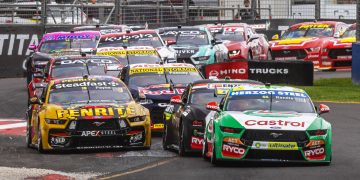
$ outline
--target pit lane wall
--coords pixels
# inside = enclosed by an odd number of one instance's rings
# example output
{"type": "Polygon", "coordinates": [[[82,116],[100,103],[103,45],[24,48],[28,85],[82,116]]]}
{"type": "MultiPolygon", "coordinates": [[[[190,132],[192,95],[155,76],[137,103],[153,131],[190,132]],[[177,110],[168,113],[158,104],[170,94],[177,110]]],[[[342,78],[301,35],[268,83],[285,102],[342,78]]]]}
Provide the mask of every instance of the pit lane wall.
{"type": "Polygon", "coordinates": [[[314,71],[313,62],[307,61],[285,60],[287,61],[248,61],[230,62],[218,63],[205,66],[204,71],[206,78],[213,76],[220,78],[230,77],[232,79],[247,79],[256,80],[264,83],[279,84],[299,85],[306,86],[313,86],[314,71]]]}

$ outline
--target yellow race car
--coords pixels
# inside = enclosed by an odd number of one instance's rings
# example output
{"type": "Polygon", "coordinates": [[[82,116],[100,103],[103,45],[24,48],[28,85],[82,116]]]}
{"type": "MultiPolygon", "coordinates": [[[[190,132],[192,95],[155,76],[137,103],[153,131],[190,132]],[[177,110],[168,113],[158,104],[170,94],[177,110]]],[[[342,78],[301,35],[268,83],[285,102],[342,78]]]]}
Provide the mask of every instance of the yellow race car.
{"type": "Polygon", "coordinates": [[[151,140],[150,117],[148,109],[139,104],[135,103],[126,85],[119,79],[107,76],[86,76],[82,77],[78,77],[59,79],[50,81],[46,87],[41,97],[34,97],[30,99],[33,111],[27,127],[27,146],[37,148],[39,152],[54,150],[81,149],[87,149],[124,148],[131,147],[145,149],[149,149],[151,145],[151,140]]]}

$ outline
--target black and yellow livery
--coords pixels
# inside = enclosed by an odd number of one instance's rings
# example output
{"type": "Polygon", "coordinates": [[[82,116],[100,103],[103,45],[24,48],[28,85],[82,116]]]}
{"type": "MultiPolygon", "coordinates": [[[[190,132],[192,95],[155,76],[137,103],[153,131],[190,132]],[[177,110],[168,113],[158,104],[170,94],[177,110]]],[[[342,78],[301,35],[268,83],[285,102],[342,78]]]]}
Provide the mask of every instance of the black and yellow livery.
{"type": "Polygon", "coordinates": [[[150,149],[151,143],[150,115],[148,109],[135,102],[125,84],[116,78],[105,76],[85,76],[83,77],[78,77],[62,79],[51,81],[47,86],[41,98],[34,97],[30,100],[34,107],[33,113],[27,128],[27,143],[29,147],[35,147],[41,152],[52,150],[81,149],[125,148],[129,147],[150,149]]]}

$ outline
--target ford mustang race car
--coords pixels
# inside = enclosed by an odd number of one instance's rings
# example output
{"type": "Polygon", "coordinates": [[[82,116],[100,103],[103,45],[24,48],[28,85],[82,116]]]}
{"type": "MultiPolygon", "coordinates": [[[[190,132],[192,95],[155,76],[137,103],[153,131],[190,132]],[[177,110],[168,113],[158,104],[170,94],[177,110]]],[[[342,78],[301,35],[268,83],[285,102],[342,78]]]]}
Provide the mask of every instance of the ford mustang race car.
{"type": "Polygon", "coordinates": [[[296,24],[292,26],[287,30],[283,34],[279,40],[278,35],[274,35],[273,38],[274,41],[270,41],[270,46],[272,53],[272,57],[276,60],[301,60],[312,61],[315,68],[318,68],[321,60],[321,56],[322,52],[326,50],[326,45],[328,40],[341,35],[346,29],[348,25],[342,22],[328,21],[320,21],[318,22],[308,22],[296,24]]]}
{"type": "Polygon", "coordinates": [[[23,68],[27,73],[27,85],[29,84],[32,78],[33,73],[42,72],[47,63],[52,57],[52,55],[55,55],[61,51],[63,52],[70,49],[77,49],[83,52],[88,52],[92,53],[95,47],[96,48],[100,38],[100,33],[96,31],[84,31],[82,32],[58,32],[48,33],[43,36],[38,46],[32,43],[29,47],[29,50],[34,51],[31,55],[26,58],[23,63],[23,68]]]}
{"type": "Polygon", "coordinates": [[[162,60],[159,54],[156,49],[150,46],[134,46],[130,47],[114,47],[102,48],[98,48],[96,54],[101,55],[115,56],[121,63],[123,67],[127,65],[134,64],[140,64],[144,63],[151,64],[156,64],[162,62],[162,60]]]}
{"type": "Polygon", "coordinates": [[[201,152],[204,140],[205,118],[209,112],[205,106],[209,101],[215,101],[220,102],[221,99],[226,93],[229,88],[247,84],[263,84],[259,82],[250,80],[241,80],[219,79],[212,80],[206,79],[208,80],[200,80],[189,84],[182,95],[172,96],[170,103],[167,107],[164,112],[165,125],[163,137],[163,148],[166,149],[172,148],[178,150],[178,154],[182,156],[189,152],[201,152]]]}
{"type": "Polygon", "coordinates": [[[321,103],[318,114],[309,96],[302,90],[296,88],[264,85],[252,86],[241,86],[231,89],[218,106],[217,102],[208,102],[207,108],[214,111],[207,118],[208,122],[205,131],[203,151],[204,158],[210,157],[213,165],[223,160],[235,161],[240,160],[277,161],[293,161],[330,164],[331,160],[332,129],[330,123],[326,121],[319,115],[323,113],[329,112],[329,107],[321,103]]]}
{"type": "Polygon", "coordinates": [[[90,31],[88,30],[94,31],[98,31],[103,35],[114,33],[118,33],[125,32],[130,29],[127,25],[90,25],[86,26],[81,26],[73,28],[74,31],[90,31]]]}
{"type": "Polygon", "coordinates": [[[222,42],[216,42],[207,28],[203,27],[183,27],[179,26],[175,27],[162,28],[158,29],[160,36],[168,42],[171,42],[171,46],[176,50],[178,59],[177,58],[178,62],[185,63],[190,63],[195,65],[200,68],[202,65],[211,64],[215,62],[215,51],[214,46],[222,42]]]}
{"type": "Polygon", "coordinates": [[[181,95],[188,83],[198,80],[203,79],[198,70],[193,65],[182,63],[171,63],[167,64],[135,64],[127,66],[124,68],[121,74],[121,79],[129,88],[134,98],[147,108],[149,109],[152,123],[151,126],[154,131],[162,131],[164,126],[163,117],[163,113],[166,107],[170,102],[170,98],[175,95],[181,95]]]}
{"type": "Polygon", "coordinates": [[[356,24],[352,24],[344,33],[341,37],[342,38],[338,38],[330,39],[327,44],[322,53],[320,67],[320,69],[327,69],[331,70],[342,69],[347,69],[351,68],[352,56],[352,43],[357,41],[356,40],[356,24]]]}
{"type": "Polygon", "coordinates": [[[31,103],[35,105],[31,120],[28,122],[27,131],[27,143],[28,147],[35,147],[40,152],[55,150],[84,149],[107,148],[119,148],[132,147],[149,149],[151,144],[150,114],[148,110],[135,102],[125,84],[118,79],[110,76],[86,76],[82,77],[77,77],[53,80],[47,85],[41,98],[35,97],[31,98],[31,103]]]}
{"type": "Polygon", "coordinates": [[[51,80],[63,78],[83,76],[84,75],[107,75],[115,77],[118,77],[122,68],[122,66],[119,61],[115,57],[95,55],[89,55],[83,54],[83,56],[75,55],[63,56],[59,56],[51,59],[47,65],[44,70],[44,74],[41,74],[41,76],[36,76],[29,84],[28,89],[29,93],[29,97],[32,97],[36,95],[34,90],[37,83],[47,83],[51,81],[51,80]]]}
{"type": "Polygon", "coordinates": [[[163,61],[168,62],[176,62],[176,53],[174,49],[165,44],[159,35],[155,30],[146,30],[132,31],[128,30],[124,33],[116,33],[104,35],[101,38],[99,43],[98,48],[111,47],[120,47],[143,46],[150,46],[156,49],[160,55],[163,61]]]}
{"type": "Polygon", "coordinates": [[[262,34],[257,34],[253,28],[249,25],[244,23],[228,23],[230,24],[218,25],[207,25],[208,29],[214,34],[215,39],[222,41],[223,43],[215,46],[225,46],[216,48],[216,61],[219,62],[241,60],[272,60],[270,47],[266,37],[262,34]]]}

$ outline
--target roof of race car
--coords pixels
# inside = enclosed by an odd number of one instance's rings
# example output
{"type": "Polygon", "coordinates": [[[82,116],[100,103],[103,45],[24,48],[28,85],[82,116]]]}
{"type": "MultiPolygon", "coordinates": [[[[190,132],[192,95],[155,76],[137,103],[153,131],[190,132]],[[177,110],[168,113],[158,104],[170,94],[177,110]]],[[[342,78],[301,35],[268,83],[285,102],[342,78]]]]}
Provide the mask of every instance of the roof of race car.
{"type": "Polygon", "coordinates": [[[245,85],[241,86],[235,87],[230,90],[230,92],[244,91],[251,90],[263,90],[261,91],[267,90],[284,91],[296,92],[303,93],[307,93],[303,90],[298,88],[287,86],[277,86],[269,85],[271,86],[263,85],[245,85]]]}
{"type": "Polygon", "coordinates": [[[46,40],[50,40],[67,39],[88,39],[93,38],[97,36],[101,37],[100,36],[100,32],[96,31],[76,31],[74,32],[57,32],[47,33],[44,35],[43,35],[42,39],[46,41],[46,40]]]}

